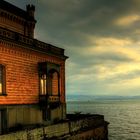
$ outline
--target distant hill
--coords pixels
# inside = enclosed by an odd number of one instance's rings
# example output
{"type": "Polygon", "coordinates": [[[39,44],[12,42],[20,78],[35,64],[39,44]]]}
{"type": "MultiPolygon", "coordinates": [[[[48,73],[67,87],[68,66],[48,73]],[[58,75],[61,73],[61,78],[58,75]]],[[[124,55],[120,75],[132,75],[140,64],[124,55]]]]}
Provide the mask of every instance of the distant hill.
{"type": "Polygon", "coordinates": [[[87,95],[67,95],[67,101],[93,101],[108,100],[127,100],[140,99],[140,96],[101,96],[87,95]]]}

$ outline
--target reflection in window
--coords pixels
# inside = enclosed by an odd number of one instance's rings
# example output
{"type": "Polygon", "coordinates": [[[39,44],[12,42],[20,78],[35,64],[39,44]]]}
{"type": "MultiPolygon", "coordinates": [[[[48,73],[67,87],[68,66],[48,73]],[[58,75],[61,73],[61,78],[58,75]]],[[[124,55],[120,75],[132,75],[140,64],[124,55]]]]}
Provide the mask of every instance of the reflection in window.
{"type": "Polygon", "coordinates": [[[47,93],[47,88],[46,90],[47,86],[47,78],[46,74],[42,74],[44,75],[41,75],[40,80],[40,94],[42,95],[46,95],[47,93]]]}

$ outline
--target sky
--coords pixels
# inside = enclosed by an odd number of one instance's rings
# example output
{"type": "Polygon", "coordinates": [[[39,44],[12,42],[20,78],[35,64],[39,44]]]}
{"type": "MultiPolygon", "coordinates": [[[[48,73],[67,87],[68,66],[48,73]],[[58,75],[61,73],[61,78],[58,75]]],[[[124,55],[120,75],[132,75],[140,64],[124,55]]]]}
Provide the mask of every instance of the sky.
{"type": "Polygon", "coordinates": [[[25,10],[26,4],[34,4],[36,8],[35,16],[37,21],[36,25],[35,34],[35,38],[36,38],[47,43],[50,43],[57,46],[65,49],[65,54],[70,57],[66,62],[66,92],[69,96],[70,94],[83,95],[114,95],[129,96],[140,95],[140,0],[21,0],[5,0],[25,10]]]}

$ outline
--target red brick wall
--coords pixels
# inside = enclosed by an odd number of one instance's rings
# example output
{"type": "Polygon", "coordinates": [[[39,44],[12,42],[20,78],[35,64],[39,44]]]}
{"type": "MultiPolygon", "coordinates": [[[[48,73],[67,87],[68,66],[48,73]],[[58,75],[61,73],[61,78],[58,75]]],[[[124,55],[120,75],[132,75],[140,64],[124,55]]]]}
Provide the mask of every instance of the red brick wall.
{"type": "Polygon", "coordinates": [[[59,64],[61,65],[60,74],[60,88],[61,100],[64,104],[65,100],[65,90],[64,85],[65,87],[65,81],[64,76],[65,78],[64,67],[64,60],[55,57],[49,56],[45,54],[41,54],[41,53],[25,49],[22,49],[18,46],[2,42],[0,42],[0,64],[1,64],[5,65],[6,69],[6,90],[7,96],[0,96],[0,104],[29,104],[38,103],[39,85],[38,71],[37,66],[38,62],[42,62],[46,61],[54,63],[59,64]]]}

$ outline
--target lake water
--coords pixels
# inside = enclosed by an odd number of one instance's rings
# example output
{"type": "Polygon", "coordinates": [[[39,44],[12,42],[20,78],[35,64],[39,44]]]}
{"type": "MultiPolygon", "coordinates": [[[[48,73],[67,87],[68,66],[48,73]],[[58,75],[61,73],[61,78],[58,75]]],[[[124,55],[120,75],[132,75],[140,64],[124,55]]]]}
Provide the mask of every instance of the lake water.
{"type": "Polygon", "coordinates": [[[114,100],[111,100],[107,101],[95,101],[91,102],[81,101],[68,101],[67,104],[67,112],[70,113],[79,112],[86,113],[101,114],[105,116],[105,120],[109,122],[109,140],[140,140],[140,100],[125,100],[119,101],[114,100]]]}

